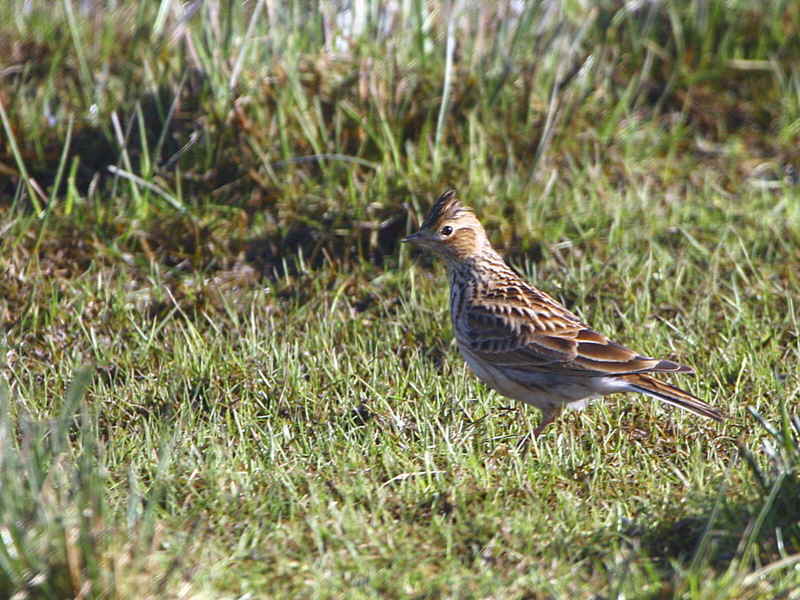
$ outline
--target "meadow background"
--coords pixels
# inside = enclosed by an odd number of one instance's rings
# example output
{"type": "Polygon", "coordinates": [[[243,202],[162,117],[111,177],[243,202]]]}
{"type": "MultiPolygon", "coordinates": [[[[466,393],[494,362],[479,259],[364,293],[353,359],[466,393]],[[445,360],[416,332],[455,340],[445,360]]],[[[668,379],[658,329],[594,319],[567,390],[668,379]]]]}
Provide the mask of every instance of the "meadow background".
{"type": "Polygon", "coordinates": [[[800,598],[800,463],[798,286],[800,282],[800,4],[790,1],[386,1],[213,0],[197,1],[5,0],[0,11],[0,598],[31,598],[792,598],[800,598]],[[438,194],[451,185],[479,212],[494,242],[512,264],[603,332],[646,353],[694,365],[699,375],[675,381],[731,416],[722,426],[633,396],[614,397],[562,418],[521,457],[514,444],[540,417],[532,408],[519,415],[468,373],[452,342],[443,268],[399,245],[438,194]]]}

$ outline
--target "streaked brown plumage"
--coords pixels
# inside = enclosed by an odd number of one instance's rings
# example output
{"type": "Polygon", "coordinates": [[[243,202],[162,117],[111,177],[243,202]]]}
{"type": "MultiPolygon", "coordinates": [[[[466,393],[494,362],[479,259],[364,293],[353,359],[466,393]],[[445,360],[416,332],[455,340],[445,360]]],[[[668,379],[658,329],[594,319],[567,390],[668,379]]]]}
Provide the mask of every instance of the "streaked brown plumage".
{"type": "Polygon", "coordinates": [[[533,435],[538,435],[566,406],[581,404],[589,398],[617,392],[640,392],[700,415],[721,421],[722,413],[689,393],[652,377],[648,373],[691,373],[692,369],[674,362],[643,356],[594,331],[550,296],[525,282],[510,268],[490,244],[483,228],[471,209],[462,205],[451,189],[437,200],[418,232],[403,239],[433,252],[445,260],[449,272],[451,317],[459,350],[476,375],[486,384],[503,395],[542,409],[543,418],[533,435]]]}

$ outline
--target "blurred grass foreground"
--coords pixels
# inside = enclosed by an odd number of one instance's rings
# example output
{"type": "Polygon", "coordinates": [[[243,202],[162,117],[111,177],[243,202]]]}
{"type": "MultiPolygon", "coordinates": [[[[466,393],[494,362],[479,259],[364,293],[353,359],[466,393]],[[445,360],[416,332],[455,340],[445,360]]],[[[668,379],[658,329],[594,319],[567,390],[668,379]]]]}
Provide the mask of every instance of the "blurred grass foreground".
{"type": "Polygon", "coordinates": [[[797,598],[800,581],[799,269],[800,259],[800,3],[789,1],[354,1],[232,0],[129,2],[114,0],[7,0],[0,5],[0,598],[266,598],[283,597],[496,598],[797,598]],[[451,186],[479,213],[493,241],[519,270],[603,332],[642,351],[692,365],[699,375],[679,383],[731,416],[722,426],[640,400],[622,396],[566,416],[523,457],[513,450],[539,413],[504,411],[505,402],[470,377],[453,347],[442,266],[398,247],[438,193],[451,186]]]}

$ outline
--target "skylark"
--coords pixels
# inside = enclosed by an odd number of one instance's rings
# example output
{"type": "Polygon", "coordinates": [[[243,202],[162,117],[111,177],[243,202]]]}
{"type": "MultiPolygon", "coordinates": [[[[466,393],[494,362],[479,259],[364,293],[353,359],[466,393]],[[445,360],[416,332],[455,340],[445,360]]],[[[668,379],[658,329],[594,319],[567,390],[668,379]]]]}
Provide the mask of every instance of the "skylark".
{"type": "Polygon", "coordinates": [[[504,396],[535,406],[543,412],[543,418],[532,434],[537,437],[568,405],[578,406],[590,398],[620,392],[643,393],[699,415],[722,421],[722,413],[687,392],[652,377],[648,373],[691,373],[692,369],[672,361],[643,356],[593,330],[550,296],[524,281],[507,265],[488,240],[484,229],[471,209],[461,204],[453,189],[439,197],[418,232],[403,239],[435,253],[445,261],[449,275],[451,317],[458,347],[465,360],[480,380],[504,396]]]}

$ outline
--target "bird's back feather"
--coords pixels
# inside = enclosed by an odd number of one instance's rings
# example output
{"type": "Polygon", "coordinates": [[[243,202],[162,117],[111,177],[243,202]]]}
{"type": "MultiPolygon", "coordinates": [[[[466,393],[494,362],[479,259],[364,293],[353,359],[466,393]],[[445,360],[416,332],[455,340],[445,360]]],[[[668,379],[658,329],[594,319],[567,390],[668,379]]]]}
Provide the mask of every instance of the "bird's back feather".
{"type": "Polygon", "coordinates": [[[527,284],[509,269],[503,271],[496,269],[490,280],[466,285],[468,292],[459,296],[457,305],[452,306],[454,324],[459,341],[467,346],[480,358],[502,367],[539,369],[546,368],[549,372],[558,371],[571,375],[583,374],[587,376],[620,375],[649,372],[691,372],[690,368],[671,361],[644,356],[591,329],[573,314],[548,295],[527,284]]]}

